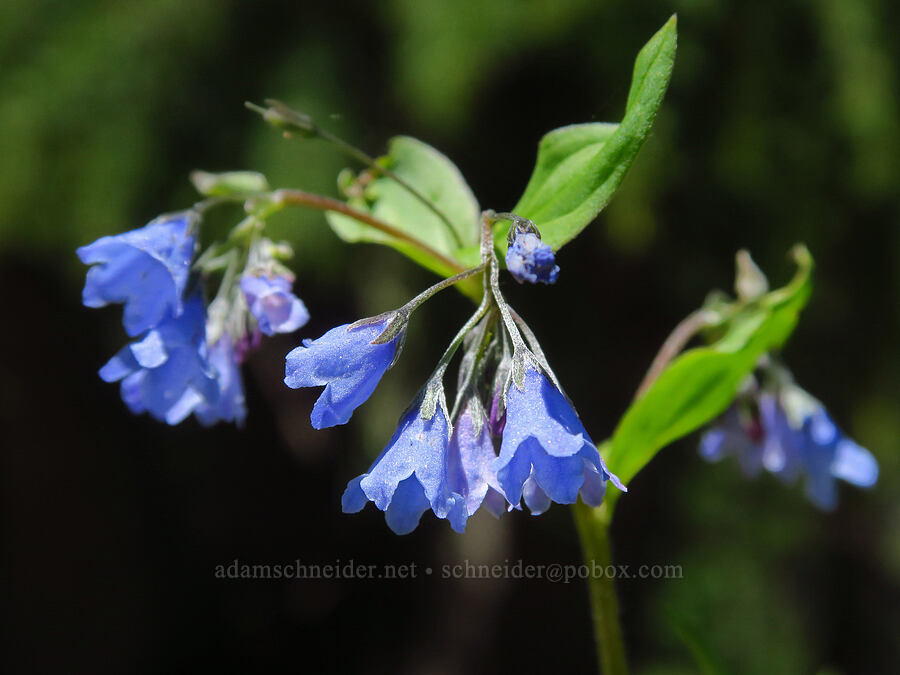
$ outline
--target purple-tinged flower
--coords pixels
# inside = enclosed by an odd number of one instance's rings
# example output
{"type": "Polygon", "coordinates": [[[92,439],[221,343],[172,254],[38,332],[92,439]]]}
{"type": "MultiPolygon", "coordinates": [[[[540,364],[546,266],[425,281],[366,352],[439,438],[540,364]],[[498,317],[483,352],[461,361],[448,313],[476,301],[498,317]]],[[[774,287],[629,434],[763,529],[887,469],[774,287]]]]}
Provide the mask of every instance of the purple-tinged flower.
{"type": "Polygon", "coordinates": [[[766,439],[765,433],[758,412],[745,406],[735,403],[724,413],[717,424],[703,435],[700,444],[700,455],[708,461],[717,462],[728,456],[735,456],[747,477],[756,477],[763,468],[763,449],[766,439]]]}
{"type": "Polygon", "coordinates": [[[262,334],[257,328],[250,331],[234,342],[234,350],[235,358],[238,363],[243,363],[251,352],[255,351],[261,344],[262,340],[262,334]]]}
{"type": "Polygon", "coordinates": [[[158,219],[139,229],[112,236],[106,236],[76,250],[81,262],[93,266],[88,270],[83,295],[83,305],[94,308],[113,303],[124,303],[123,324],[129,336],[135,337],[158,325],[167,316],[176,317],[181,313],[183,305],[182,297],[188,278],[196,240],[191,231],[192,217],[188,212],[158,219]]]}
{"type": "Polygon", "coordinates": [[[210,426],[220,421],[235,423],[239,427],[243,425],[247,415],[244,391],[239,359],[231,336],[227,332],[208,348],[210,363],[215,370],[218,384],[219,394],[215,402],[202,401],[194,411],[201,424],[210,426]]]}
{"type": "Polygon", "coordinates": [[[463,405],[452,431],[449,450],[449,458],[451,487],[465,499],[468,515],[472,516],[482,504],[494,515],[498,517],[506,510],[507,501],[503,495],[493,466],[497,456],[491,436],[491,429],[484,411],[476,399],[470,398],[463,405]]]}
{"type": "Polygon", "coordinates": [[[332,329],[316,340],[304,340],[302,345],[287,353],[284,383],[291,388],[326,386],[314,406],[311,415],[312,425],[316,430],[346,423],[356,409],[370,397],[384,373],[391,367],[403,338],[405,327],[387,342],[378,345],[374,342],[384,332],[394,315],[389,315],[376,321],[343,325],[332,329]]]}
{"type": "Polygon", "coordinates": [[[121,396],[133,413],[149,412],[154,418],[172,425],[178,424],[203,404],[218,405],[219,389],[215,372],[208,360],[205,332],[206,319],[204,303],[198,292],[185,301],[182,313],[176,317],[168,316],[139,341],[122,349],[100,369],[99,374],[107,382],[121,381],[121,396]]]}
{"type": "Polygon", "coordinates": [[[372,501],[378,509],[384,511],[387,524],[396,534],[407,534],[416,528],[423,513],[430,508],[438,518],[447,519],[454,530],[463,533],[468,515],[465,497],[454,490],[449,459],[450,431],[444,404],[438,404],[430,420],[422,417],[421,397],[404,415],[391,440],[367,472],[349,482],[341,500],[344,513],[356,513],[363,509],[367,502],[372,501]]]}
{"type": "Polygon", "coordinates": [[[620,490],[626,490],[617,477],[608,470],[573,408],[562,393],[531,363],[526,363],[522,390],[511,382],[506,397],[506,423],[503,433],[499,458],[495,464],[499,485],[511,504],[518,504],[526,491],[526,503],[538,513],[546,509],[550,501],[566,504],[574,503],[580,493],[585,503],[596,506],[602,503],[606,481],[611,480],[620,490]]]}
{"type": "Polygon", "coordinates": [[[269,336],[279,333],[291,333],[308,322],[309,314],[303,302],[292,293],[292,279],[284,276],[276,276],[245,274],[241,279],[240,284],[251,313],[256,320],[260,331],[269,336]]]}
{"type": "Polygon", "coordinates": [[[505,259],[508,270],[517,281],[521,283],[525,282],[551,284],[555,283],[558,277],[559,269],[555,262],[555,256],[550,246],[542,242],[539,236],[533,232],[516,232],[514,240],[508,247],[505,259]]]}
{"type": "Polygon", "coordinates": [[[821,404],[795,385],[789,384],[776,391],[765,390],[752,400],[741,400],[735,403],[701,439],[700,452],[705,459],[716,461],[730,454],[737,457],[746,474],[754,476],[763,468],[790,484],[800,475],[805,476],[806,494],[811,502],[823,510],[832,510],[837,504],[836,480],[840,479],[861,487],[869,487],[877,481],[878,464],[870,452],[846,437],[833,422],[821,404]]]}

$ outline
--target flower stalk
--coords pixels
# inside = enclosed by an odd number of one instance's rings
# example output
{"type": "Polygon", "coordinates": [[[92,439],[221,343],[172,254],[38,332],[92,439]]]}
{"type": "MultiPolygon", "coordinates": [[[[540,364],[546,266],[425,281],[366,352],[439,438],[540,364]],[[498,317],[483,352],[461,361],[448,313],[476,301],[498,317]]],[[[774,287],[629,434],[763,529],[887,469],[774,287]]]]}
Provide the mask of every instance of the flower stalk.
{"type": "MultiPolygon", "coordinates": [[[[627,675],[628,669],[621,626],[619,620],[619,608],[613,578],[602,573],[588,575],[590,602],[598,664],[603,675],[627,675]]],[[[585,562],[591,564],[592,569],[606,569],[612,562],[609,534],[609,526],[613,511],[607,503],[595,508],[580,501],[573,505],[573,512],[585,562]]]]}

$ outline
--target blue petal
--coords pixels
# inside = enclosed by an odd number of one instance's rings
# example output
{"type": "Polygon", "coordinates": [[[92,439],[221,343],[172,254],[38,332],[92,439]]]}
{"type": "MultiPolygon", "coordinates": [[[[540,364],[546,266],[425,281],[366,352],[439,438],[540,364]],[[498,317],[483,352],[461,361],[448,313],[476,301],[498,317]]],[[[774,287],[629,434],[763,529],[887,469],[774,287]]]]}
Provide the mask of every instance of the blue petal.
{"type": "Polygon", "coordinates": [[[417,527],[423,513],[429,509],[430,505],[420,482],[414,477],[410,476],[399,483],[385,512],[385,520],[392,531],[399,535],[409,534],[417,527]]]}
{"type": "MultiPolygon", "coordinates": [[[[599,454],[571,405],[560,391],[532,365],[527,364],[522,391],[512,383],[507,394],[506,423],[502,437],[500,455],[495,465],[499,484],[511,504],[520,502],[525,481],[532,475],[542,490],[554,501],[573,504],[584,481],[584,459],[600,466],[599,454]]],[[[616,484],[621,485],[616,477],[616,484]]]]}
{"type": "Polygon", "coordinates": [[[242,277],[240,285],[248,304],[251,313],[257,321],[260,331],[267,335],[292,332],[306,323],[309,319],[309,314],[304,304],[291,291],[292,283],[289,279],[279,276],[259,276],[247,274],[242,277]]]}
{"type": "Polygon", "coordinates": [[[533,475],[525,481],[523,488],[523,498],[532,515],[537,516],[545,512],[551,505],[551,498],[541,489],[533,475]]]}
{"type": "Polygon", "coordinates": [[[522,282],[552,284],[556,282],[559,272],[559,268],[555,263],[555,257],[549,245],[543,243],[535,233],[517,233],[513,242],[508,248],[505,259],[509,271],[517,281],[522,282]]]}
{"type": "Polygon", "coordinates": [[[493,465],[497,456],[494,448],[487,417],[480,405],[475,403],[475,399],[469,399],[464,405],[453,429],[449,449],[449,461],[451,484],[454,490],[465,497],[468,515],[473,515],[483,502],[489,490],[500,491],[493,465]],[[478,433],[474,432],[477,426],[478,433]]]}
{"type": "Polygon", "coordinates": [[[188,214],[154,221],[142,228],[118,235],[104,237],[89,245],[79,248],[77,252],[82,262],[94,266],[88,272],[82,300],[87,307],[100,307],[112,303],[125,304],[123,322],[129,336],[137,336],[156,326],[170,314],[176,317],[182,310],[182,295],[186,286],[195,243],[190,231],[188,214]]]}
{"type": "Polygon", "coordinates": [[[607,481],[602,472],[598,470],[590,461],[584,460],[585,473],[584,474],[584,483],[581,490],[581,496],[584,502],[590,506],[598,507],[602,504],[605,494],[607,481]]]}
{"type": "Polygon", "coordinates": [[[197,417],[201,424],[209,426],[219,421],[232,422],[241,427],[246,417],[245,397],[240,367],[235,352],[230,334],[224,334],[209,350],[209,360],[216,373],[219,393],[217,402],[213,405],[205,400],[198,405],[195,411],[197,417]]]}
{"type": "Polygon", "coordinates": [[[107,380],[123,379],[121,386],[122,398],[133,412],[138,413],[146,411],[159,420],[176,425],[203,404],[215,405],[218,401],[219,390],[215,372],[208,363],[205,339],[205,308],[199,292],[185,303],[183,312],[179,317],[168,316],[142,341],[122,350],[101,369],[100,376],[107,380]]]}
{"type": "Polygon", "coordinates": [[[155,368],[165,363],[168,357],[161,335],[158,331],[150,331],[142,340],[134,343],[129,347],[137,362],[143,368],[155,368]]]}
{"type": "Polygon", "coordinates": [[[836,477],[860,487],[870,487],[876,483],[879,473],[879,466],[873,455],[866,449],[851,440],[845,438],[838,441],[836,447],[836,455],[832,467],[832,474],[836,477]]]}
{"type": "Polygon", "coordinates": [[[391,366],[401,335],[386,344],[371,344],[384,331],[385,321],[353,328],[349,324],[336,327],[314,341],[305,341],[303,346],[297,347],[286,356],[285,385],[295,388],[325,385],[325,389],[315,404],[311,416],[312,427],[320,429],[346,423],[356,409],[370,397],[384,373],[391,366]]]}
{"type": "Polygon", "coordinates": [[[437,517],[448,519],[455,530],[463,532],[468,515],[464,497],[452,489],[448,456],[449,430],[445,413],[440,405],[430,420],[422,419],[418,404],[408,410],[387,446],[365,474],[349,482],[341,501],[344,512],[355,512],[361,509],[366,501],[372,501],[380,510],[385,511],[388,524],[397,534],[406,534],[414,529],[424,511],[430,507],[437,517]]]}

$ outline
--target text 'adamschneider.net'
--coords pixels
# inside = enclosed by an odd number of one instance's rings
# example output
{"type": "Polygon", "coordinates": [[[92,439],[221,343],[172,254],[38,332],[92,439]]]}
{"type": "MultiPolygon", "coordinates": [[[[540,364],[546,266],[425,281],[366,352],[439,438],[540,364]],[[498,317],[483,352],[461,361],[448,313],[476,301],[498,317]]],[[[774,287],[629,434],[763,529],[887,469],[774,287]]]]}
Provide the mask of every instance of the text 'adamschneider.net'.
{"type": "Polygon", "coordinates": [[[603,566],[595,562],[576,564],[563,564],[559,563],[537,564],[506,560],[502,563],[473,563],[469,560],[435,567],[427,567],[415,562],[384,564],[362,564],[352,560],[329,563],[304,563],[297,559],[288,563],[247,563],[235,560],[227,564],[216,565],[214,575],[216,579],[244,580],[408,580],[420,578],[490,580],[545,580],[554,583],[565,583],[592,578],[610,578],[620,580],[670,580],[683,578],[682,565],[660,564],[634,566],[625,564],[603,566]]]}

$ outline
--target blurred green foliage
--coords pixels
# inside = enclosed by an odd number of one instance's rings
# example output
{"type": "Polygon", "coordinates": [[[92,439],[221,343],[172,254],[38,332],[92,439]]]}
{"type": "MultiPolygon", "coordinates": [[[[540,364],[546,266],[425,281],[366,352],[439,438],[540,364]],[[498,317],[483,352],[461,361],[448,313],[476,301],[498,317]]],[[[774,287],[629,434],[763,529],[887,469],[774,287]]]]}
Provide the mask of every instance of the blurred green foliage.
{"type": "MultiPolygon", "coordinates": [[[[561,254],[562,278],[558,288],[511,298],[536,328],[552,363],[596,438],[606,437],[669,327],[700,303],[710,286],[730,284],[733,251],[747,245],[765,270],[789,270],[783,256],[796,241],[806,241],[817,261],[817,288],[786,353],[800,385],[824,401],[851,435],[873,450],[882,466],[881,481],[871,494],[842,489],[842,508],[836,516],[820,516],[794,491],[769,480],[745,482],[733,466],[704,466],[688,441],[661,453],[620,502],[616,538],[624,559],[676,561],[685,568],[684,580],[625,589],[626,624],[637,668],[656,673],[693,672],[690,657],[665,619],[667,606],[685,618],[733,673],[811,673],[838,660],[866,673],[898,660],[900,561],[900,266],[900,43],[895,39],[900,7],[890,0],[675,1],[425,0],[308,4],[279,1],[160,0],[136,3],[107,0],[14,0],[0,5],[0,245],[5,253],[55,268],[75,292],[81,271],[72,249],[101,235],[131,228],[195,200],[187,178],[191,169],[264,171],[274,187],[295,187],[335,195],[336,174],[348,163],[324,144],[286,141],[242,108],[242,100],[276,96],[377,155],[391,136],[408,132],[435,146],[460,166],[483,208],[508,209],[524,189],[542,133],[565,123],[616,120],[623,110],[633,55],[674,10],[679,13],[679,53],[671,87],[647,145],[601,220],[561,254]],[[585,354],[599,377],[584,379],[585,354]]],[[[392,252],[348,247],[337,240],[318,213],[289,212],[273,220],[273,236],[289,238],[295,246],[299,294],[323,301],[311,311],[329,313],[326,296],[363,314],[382,311],[424,286],[429,277],[392,252]]],[[[454,323],[443,305],[416,316],[405,360],[359,417],[357,446],[375,454],[454,323]]]]}

